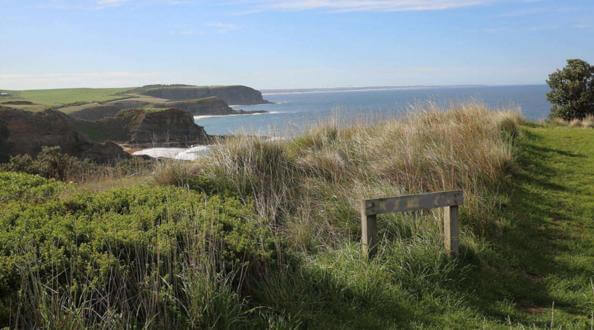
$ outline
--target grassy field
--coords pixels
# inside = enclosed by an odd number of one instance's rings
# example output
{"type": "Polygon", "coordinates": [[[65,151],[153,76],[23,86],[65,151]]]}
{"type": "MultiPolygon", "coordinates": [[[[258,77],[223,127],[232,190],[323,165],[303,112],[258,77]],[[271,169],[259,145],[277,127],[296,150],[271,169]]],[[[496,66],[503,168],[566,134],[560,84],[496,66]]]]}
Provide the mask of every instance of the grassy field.
{"type": "Polygon", "coordinates": [[[543,127],[525,127],[518,154],[518,171],[514,174],[512,194],[504,213],[508,221],[507,231],[503,233],[497,243],[505,255],[509,256],[507,267],[521,271],[523,280],[516,282],[510,296],[510,301],[519,318],[528,323],[532,322],[540,326],[585,328],[594,327],[594,246],[594,130],[589,128],[543,127]],[[544,321],[553,322],[554,326],[544,321]]]}
{"type": "MultiPolygon", "coordinates": [[[[75,88],[71,89],[60,89],[38,90],[8,91],[11,95],[11,97],[7,97],[6,100],[14,100],[14,99],[30,101],[34,103],[46,106],[55,106],[80,102],[94,102],[107,101],[120,98],[122,97],[121,93],[131,89],[129,88],[75,88]]],[[[4,100],[3,97],[0,101],[4,100]]]]}
{"type": "Polygon", "coordinates": [[[594,129],[556,127],[522,123],[517,113],[491,112],[479,105],[467,105],[444,113],[431,111],[400,120],[338,128],[331,122],[292,140],[265,142],[252,136],[226,140],[207,158],[192,163],[164,162],[138,176],[126,171],[122,177],[81,180],[78,184],[58,182],[21,174],[1,173],[0,252],[0,326],[66,328],[121,328],[125,326],[155,328],[392,329],[496,328],[541,328],[590,329],[594,324],[594,129]],[[362,197],[463,188],[467,200],[461,210],[461,255],[453,260],[443,252],[438,212],[379,216],[380,243],[377,257],[368,263],[360,254],[358,202],[362,197]]]}

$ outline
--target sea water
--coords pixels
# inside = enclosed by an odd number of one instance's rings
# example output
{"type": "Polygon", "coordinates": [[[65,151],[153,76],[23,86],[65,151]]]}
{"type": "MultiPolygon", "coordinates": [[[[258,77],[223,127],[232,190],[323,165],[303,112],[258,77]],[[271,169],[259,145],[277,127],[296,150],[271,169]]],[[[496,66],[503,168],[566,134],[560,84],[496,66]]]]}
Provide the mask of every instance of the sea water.
{"type": "MultiPolygon", "coordinates": [[[[249,106],[234,106],[235,109],[241,109],[250,111],[263,110],[268,112],[249,115],[209,116],[196,116],[195,121],[198,125],[203,126],[208,134],[213,135],[249,134],[283,138],[298,135],[313,125],[329,120],[335,120],[347,125],[351,121],[359,120],[374,121],[399,117],[408,112],[417,110],[429,104],[444,108],[453,105],[474,102],[484,103],[491,108],[519,109],[527,119],[538,120],[546,118],[550,110],[550,105],[545,97],[549,87],[545,85],[526,85],[522,86],[479,86],[392,88],[337,90],[286,91],[280,92],[264,92],[264,97],[273,103],[249,106]]],[[[144,150],[138,153],[158,157],[192,160],[208,153],[208,147],[202,146],[185,150],[167,150],[163,148],[144,150]]]]}
{"type": "Polygon", "coordinates": [[[195,117],[197,125],[203,126],[209,135],[222,135],[242,133],[246,134],[287,137],[300,134],[307,128],[320,122],[332,119],[347,123],[353,120],[379,120],[398,117],[407,112],[420,108],[430,103],[443,108],[457,104],[469,102],[481,102],[494,109],[501,108],[519,108],[525,117],[532,120],[538,120],[546,118],[551,107],[545,96],[549,89],[546,85],[523,86],[487,86],[385,88],[371,89],[300,91],[264,92],[264,98],[273,103],[269,104],[237,107],[244,110],[265,110],[269,113],[250,115],[195,117]]]}

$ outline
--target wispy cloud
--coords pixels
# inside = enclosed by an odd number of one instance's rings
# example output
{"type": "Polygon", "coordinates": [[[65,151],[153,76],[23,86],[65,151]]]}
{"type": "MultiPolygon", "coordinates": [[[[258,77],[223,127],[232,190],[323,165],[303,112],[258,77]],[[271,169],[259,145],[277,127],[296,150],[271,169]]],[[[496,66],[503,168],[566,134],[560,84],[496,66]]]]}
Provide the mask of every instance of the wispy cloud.
{"type": "MultiPolygon", "coordinates": [[[[290,11],[315,10],[315,9],[340,12],[363,11],[420,11],[443,10],[474,6],[480,5],[501,0],[223,0],[218,4],[223,5],[237,5],[244,8],[246,13],[258,12],[275,10],[290,11]]],[[[179,4],[199,3],[204,0],[82,0],[77,2],[62,0],[49,0],[41,6],[46,7],[69,9],[82,8],[101,8],[118,7],[126,4],[148,2],[174,5],[179,4]]]]}
{"type": "MultiPolygon", "coordinates": [[[[561,13],[569,13],[580,12],[581,8],[574,6],[568,6],[561,3],[550,6],[527,7],[518,9],[501,14],[500,17],[512,18],[521,17],[531,16],[546,15],[558,15],[561,13]]],[[[525,1],[527,3],[531,3],[526,1],[525,1]]]]}
{"type": "Polygon", "coordinates": [[[97,6],[102,7],[114,6],[118,6],[123,4],[128,0],[97,0],[97,6]]]}
{"type": "Polygon", "coordinates": [[[236,0],[229,3],[241,4],[253,7],[253,11],[280,10],[308,10],[319,9],[333,11],[417,11],[440,10],[452,9],[473,6],[489,3],[496,0],[236,0]]]}
{"type": "Polygon", "coordinates": [[[79,10],[90,10],[123,7],[122,6],[126,5],[153,4],[161,4],[174,5],[190,3],[194,2],[194,0],[76,0],[78,1],[70,0],[48,0],[44,1],[41,1],[34,6],[34,8],[45,9],[79,10]]]}

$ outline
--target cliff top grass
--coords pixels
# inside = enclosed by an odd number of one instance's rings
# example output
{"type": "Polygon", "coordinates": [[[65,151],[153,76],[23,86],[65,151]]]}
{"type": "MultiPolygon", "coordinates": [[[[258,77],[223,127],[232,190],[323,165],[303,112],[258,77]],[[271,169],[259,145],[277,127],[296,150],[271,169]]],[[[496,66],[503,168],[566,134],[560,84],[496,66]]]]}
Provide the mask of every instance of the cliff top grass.
{"type": "MultiPolygon", "coordinates": [[[[162,89],[201,89],[238,87],[236,86],[201,86],[179,85],[150,85],[148,86],[133,88],[77,88],[37,90],[3,91],[10,95],[0,97],[0,105],[23,110],[36,112],[45,110],[49,108],[55,108],[67,114],[82,110],[89,108],[101,106],[111,101],[125,100],[132,101],[144,102],[160,106],[160,104],[168,102],[169,100],[141,94],[145,92],[162,89]],[[25,102],[31,102],[26,105],[25,102]]],[[[209,103],[217,98],[214,96],[195,99],[179,100],[172,102],[190,102],[209,103]]]]}
{"type": "Polygon", "coordinates": [[[554,127],[523,122],[517,112],[493,112],[475,103],[440,112],[434,109],[399,120],[339,127],[332,123],[315,127],[301,137],[284,141],[266,141],[251,137],[226,138],[209,157],[195,162],[160,162],[150,175],[136,183],[130,173],[104,186],[91,180],[77,184],[63,184],[20,174],[1,174],[0,180],[17,183],[9,186],[0,220],[0,322],[15,327],[84,328],[112,328],[131,327],[392,329],[409,328],[590,328],[594,309],[594,201],[594,130],[589,128],[554,127]],[[361,197],[463,188],[467,197],[461,211],[461,256],[451,259],[442,250],[439,211],[379,216],[380,243],[377,257],[370,263],[360,256],[358,203],[361,197]],[[18,197],[26,187],[35,187],[24,201],[18,197]]]}
{"type": "Polygon", "coordinates": [[[37,104],[45,106],[55,106],[82,102],[86,103],[91,102],[106,101],[121,98],[123,93],[131,88],[71,88],[69,89],[57,89],[35,90],[11,91],[7,91],[11,95],[8,99],[14,99],[30,101],[37,104]]]}

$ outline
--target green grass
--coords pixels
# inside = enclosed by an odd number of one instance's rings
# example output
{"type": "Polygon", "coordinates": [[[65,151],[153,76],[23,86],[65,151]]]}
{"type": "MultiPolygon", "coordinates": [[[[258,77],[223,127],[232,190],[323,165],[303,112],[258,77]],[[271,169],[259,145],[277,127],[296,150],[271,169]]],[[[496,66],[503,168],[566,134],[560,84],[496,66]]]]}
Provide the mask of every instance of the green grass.
{"type": "Polygon", "coordinates": [[[519,149],[519,170],[514,176],[512,193],[504,214],[509,223],[496,243],[508,258],[509,268],[519,270],[523,278],[511,291],[513,304],[519,318],[545,326],[544,320],[550,320],[552,312],[558,325],[571,324],[578,328],[592,327],[594,306],[594,130],[590,129],[555,127],[533,127],[524,129],[525,135],[519,149]]]}
{"type": "MultiPolygon", "coordinates": [[[[296,228],[299,233],[310,231],[305,236],[334,221],[333,227],[346,226],[352,235],[350,239],[335,239],[341,233],[334,233],[323,240],[308,245],[305,252],[298,252],[295,263],[274,273],[263,282],[256,283],[252,296],[257,306],[265,306],[283,322],[284,327],[359,329],[399,328],[551,328],[586,329],[594,325],[594,198],[594,130],[528,126],[521,126],[521,134],[514,144],[514,163],[488,192],[480,192],[480,199],[496,203],[484,213],[464,207],[462,212],[461,255],[457,260],[450,260],[443,252],[439,228],[432,215],[384,216],[379,219],[381,241],[379,256],[369,264],[360,258],[357,231],[357,216],[334,185],[326,183],[328,191],[315,192],[313,213],[320,208],[324,214],[312,223],[296,228]]],[[[323,148],[323,140],[311,135],[294,142],[299,150],[310,144],[317,148],[323,148]]],[[[346,137],[338,135],[333,148],[344,150],[339,141],[346,137]]],[[[332,175],[339,175],[339,168],[333,168],[332,175]]],[[[289,227],[289,235],[296,229],[289,227]]]]}
{"type": "Polygon", "coordinates": [[[58,89],[36,90],[12,91],[8,92],[12,95],[11,99],[18,99],[27,100],[39,104],[47,106],[55,106],[80,102],[96,102],[107,101],[117,99],[122,97],[121,93],[131,89],[129,88],[73,88],[69,89],[58,89]]]}
{"type": "Polygon", "coordinates": [[[95,191],[87,185],[65,184],[29,176],[0,173],[0,201],[4,204],[0,217],[0,269],[0,326],[14,325],[14,308],[22,301],[21,320],[40,327],[163,327],[169,325],[200,327],[370,329],[545,328],[590,329],[594,323],[594,129],[541,126],[528,123],[518,128],[512,114],[494,114],[468,109],[445,114],[429,113],[411,121],[342,130],[327,127],[291,141],[264,142],[247,138],[228,141],[220,153],[203,162],[163,164],[153,172],[154,183],[179,187],[160,187],[146,183],[95,191]],[[375,183],[392,193],[390,185],[410,185],[406,190],[423,189],[435,190],[463,186],[468,196],[461,210],[461,254],[455,260],[444,253],[437,212],[379,216],[380,243],[377,257],[369,263],[360,254],[358,215],[348,196],[376,193],[375,183]],[[474,166],[455,173],[452,162],[470,162],[474,166]],[[449,172],[457,175],[447,182],[449,172]],[[404,163],[405,156],[417,157],[404,163]]]}
{"type": "MultiPolygon", "coordinates": [[[[380,256],[369,265],[360,259],[358,244],[348,244],[333,251],[306,258],[297,269],[279,275],[258,290],[262,305],[273,305],[284,314],[297,318],[306,327],[361,329],[366,328],[546,328],[586,329],[594,326],[594,149],[594,129],[522,127],[523,137],[516,142],[517,166],[508,179],[497,216],[499,220],[481,238],[471,234],[470,219],[463,215],[462,256],[458,261],[451,262],[440,252],[438,228],[430,222],[412,225],[409,218],[387,217],[380,222],[381,226],[398,228],[392,232],[401,234],[383,241],[380,256]]],[[[390,229],[384,229],[384,235],[390,235],[390,229]]]]}
{"type": "Polygon", "coordinates": [[[261,226],[251,207],[233,198],[211,197],[181,188],[140,185],[97,193],[81,190],[75,185],[64,184],[30,175],[0,172],[2,211],[0,215],[0,327],[11,324],[11,328],[83,329],[93,323],[99,328],[121,328],[148,323],[157,328],[203,328],[215,324],[226,329],[243,322],[244,304],[233,290],[242,283],[230,281],[235,277],[222,275],[224,270],[234,275],[235,264],[246,276],[248,268],[241,263],[268,259],[268,227],[261,226]]]}

